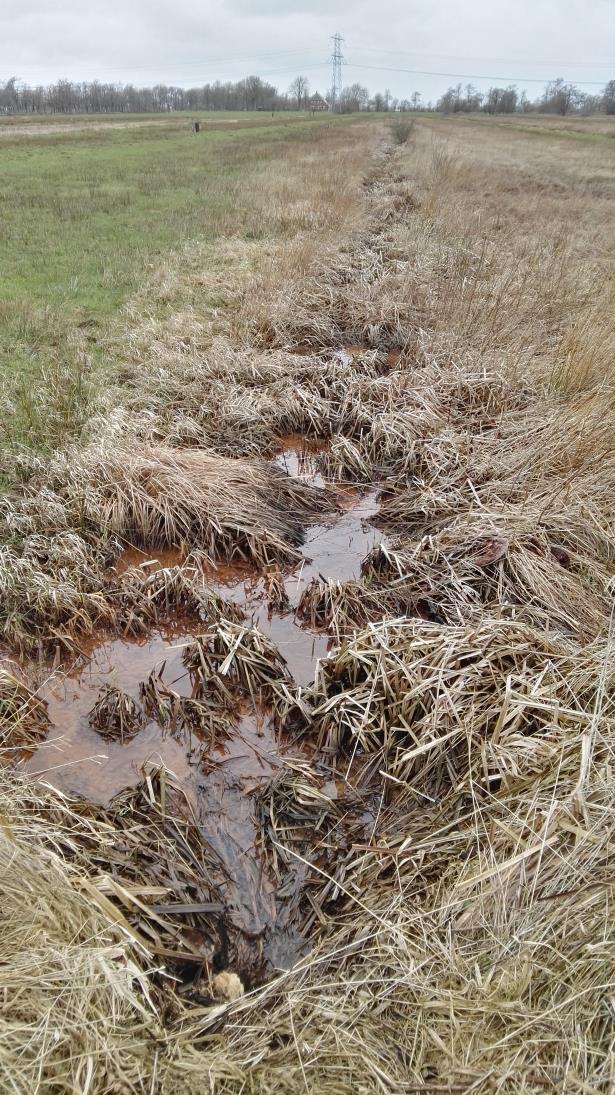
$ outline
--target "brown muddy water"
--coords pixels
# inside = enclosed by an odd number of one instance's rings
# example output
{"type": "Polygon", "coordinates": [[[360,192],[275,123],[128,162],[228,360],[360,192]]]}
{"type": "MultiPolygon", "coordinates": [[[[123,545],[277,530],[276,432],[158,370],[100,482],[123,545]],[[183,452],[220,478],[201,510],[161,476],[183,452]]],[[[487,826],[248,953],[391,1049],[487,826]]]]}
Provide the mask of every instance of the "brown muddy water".
{"type": "MultiPolygon", "coordinates": [[[[223,896],[236,927],[252,940],[267,930],[267,960],[271,969],[289,965],[299,955],[301,943],[276,899],[276,886],[263,867],[251,794],[294,758],[306,759],[306,751],[277,734],[269,713],[245,702],[237,720],[213,741],[150,721],[126,744],[103,738],[90,726],[88,716],[105,685],[119,688],[140,703],[140,686],[153,672],[179,696],[193,696],[195,682],[181,660],[184,651],[204,625],[193,617],[177,617],[143,640],[117,637],[94,642],[83,649],[84,657],[64,674],[50,673],[38,692],[47,703],[51,726],[47,739],[21,766],[28,774],[45,780],[70,796],[105,806],[120,792],[141,782],[144,772],[164,765],[176,778],[190,802],[203,837],[223,865],[223,896]]],[[[305,586],[315,577],[345,579],[359,577],[362,559],[384,538],[368,521],[378,512],[377,489],[336,488],[341,511],[324,523],[308,527],[299,567],[275,576],[283,579],[284,603],[272,602],[270,592],[271,575],[246,566],[205,566],[205,583],[242,607],[247,625],[254,624],[279,648],[297,685],[312,683],[318,658],[325,657],[332,641],[327,633],[311,630],[295,618],[295,611],[305,586]]],[[[290,475],[324,487],[316,463],[321,446],[294,436],[287,439],[275,462],[290,475]]],[[[136,564],[149,571],[182,562],[178,552],[149,553],[129,548],[115,564],[119,573],[136,564]]],[[[323,777],[329,798],[337,799],[343,786],[323,777]]]]}

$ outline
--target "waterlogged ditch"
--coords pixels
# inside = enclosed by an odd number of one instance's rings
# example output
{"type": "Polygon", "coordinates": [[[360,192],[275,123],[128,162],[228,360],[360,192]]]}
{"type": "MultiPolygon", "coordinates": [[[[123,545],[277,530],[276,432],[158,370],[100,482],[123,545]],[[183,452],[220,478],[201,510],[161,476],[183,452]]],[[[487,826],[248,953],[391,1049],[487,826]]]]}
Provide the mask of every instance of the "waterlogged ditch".
{"type": "MultiPolygon", "coordinates": [[[[51,722],[48,736],[21,765],[31,776],[41,778],[68,795],[106,808],[124,792],[141,784],[146,773],[163,769],[171,773],[210,853],[216,894],[224,907],[223,962],[232,965],[249,984],[257,982],[279,968],[288,968],[304,950],[313,916],[299,911],[310,867],[292,856],[274,871],[262,843],[268,820],[267,794],[277,794],[289,775],[303,780],[303,794],[320,801],[323,816],[334,814],[332,842],[330,817],[321,837],[313,832],[310,811],[306,816],[311,848],[322,840],[324,858],[369,835],[374,819],[364,795],[354,794],[350,772],[343,780],[316,755],[308,739],[280,733],[272,708],[244,694],[230,715],[223,702],[209,729],[191,729],[177,714],[180,703],[188,703],[199,694],[198,674],[185,664],[187,651],[206,625],[190,614],[174,613],[144,639],[106,637],[82,647],[82,656],[66,674],[51,673],[38,690],[51,722]],[[102,735],[92,724],[92,709],[109,690],[118,690],[133,703],[142,720],[137,730],[118,740],[116,735],[102,735]],[[168,708],[148,708],[148,689],[170,698],[168,708]]],[[[325,447],[295,436],[286,438],[274,462],[290,476],[335,491],[339,511],[322,523],[307,528],[300,564],[290,571],[270,567],[265,573],[247,565],[202,565],[204,584],[240,610],[245,627],[256,627],[278,650],[297,686],[310,686],[318,663],[332,647],[328,632],[311,628],[296,615],[301,596],[313,578],[346,580],[359,577],[362,559],[384,538],[369,522],[378,511],[377,489],[326,484],[318,469],[318,457],[325,447]]],[[[115,563],[118,576],[137,565],[147,574],[183,563],[182,553],[171,551],[148,553],[130,547],[115,563]]]]}

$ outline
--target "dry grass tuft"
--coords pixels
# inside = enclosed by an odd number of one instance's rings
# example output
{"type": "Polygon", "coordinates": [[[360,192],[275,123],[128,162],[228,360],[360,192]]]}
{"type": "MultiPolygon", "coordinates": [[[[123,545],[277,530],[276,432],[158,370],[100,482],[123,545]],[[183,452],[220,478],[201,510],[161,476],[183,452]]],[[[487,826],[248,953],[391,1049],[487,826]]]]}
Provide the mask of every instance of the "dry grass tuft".
{"type": "Polygon", "coordinates": [[[0,995],[0,1087],[25,1095],[36,1090],[92,1090],[104,1085],[139,1089],[149,1072],[161,1032],[146,972],[149,965],[148,954],[132,940],[129,931],[91,882],[69,863],[75,833],[93,855],[109,841],[110,832],[78,818],[63,800],[30,790],[4,775],[0,792],[4,822],[0,836],[0,857],[2,877],[0,995]]]}
{"type": "Polygon", "coordinates": [[[335,507],[328,493],[292,480],[270,465],[224,458],[201,450],[154,447],[135,454],[115,446],[103,446],[69,454],[54,470],[68,492],[70,504],[81,512],[84,520],[98,527],[104,535],[115,534],[146,547],[199,547],[213,558],[252,559],[263,565],[279,559],[292,562],[298,557],[294,546],[301,542],[304,524],[335,507]]]}
{"type": "Polygon", "coordinates": [[[517,749],[526,757],[525,736],[543,742],[553,732],[585,733],[598,717],[605,728],[613,721],[615,675],[612,644],[601,641],[582,647],[514,622],[494,620],[484,616],[474,628],[453,628],[424,621],[404,619],[373,625],[343,642],[339,652],[322,661],[312,696],[312,723],[317,729],[322,747],[335,754],[342,748],[382,751],[386,771],[435,795],[467,778],[489,789],[510,773],[518,773],[517,749]]]}
{"type": "Polygon", "coordinates": [[[46,736],[49,726],[46,703],[39,698],[19,677],[5,667],[0,667],[0,745],[2,749],[21,749],[33,747],[46,736]]]}
{"type": "Polygon", "coordinates": [[[105,739],[119,740],[122,745],[131,740],[145,724],[143,713],[135,701],[120,689],[112,686],[105,686],[101,691],[97,700],[88,717],[90,726],[94,729],[105,739]]]}
{"type": "Polygon", "coordinates": [[[137,634],[146,633],[161,620],[177,612],[187,612],[207,623],[213,622],[222,617],[233,620],[241,620],[244,616],[239,606],[223,598],[208,586],[202,572],[203,557],[192,552],[185,563],[162,568],[149,573],[138,567],[130,567],[121,575],[117,584],[110,589],[110,597],[117,606],[123,630],[137,634]]]}
{"type": "Polygon", "coordinates": [[[209,692],[227,698],[241,689],[257,703],[267,701],[273,704],[287,699],[292,682],[284,660],[270,640],[255,627],[246,627],[227,620],[220,620],[217,625],[190,645],[184,653],[184,663],[198,681],[198,695],[207,696],[209,692]]]}

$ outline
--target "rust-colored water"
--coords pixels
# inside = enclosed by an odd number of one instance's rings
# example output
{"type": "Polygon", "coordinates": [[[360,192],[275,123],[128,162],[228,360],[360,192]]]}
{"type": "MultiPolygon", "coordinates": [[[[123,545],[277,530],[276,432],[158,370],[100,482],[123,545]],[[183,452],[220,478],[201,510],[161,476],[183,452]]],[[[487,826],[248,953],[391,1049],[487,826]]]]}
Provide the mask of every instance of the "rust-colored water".
{"type": "Polygon", "coordinates": [[[140,781],[144,764],[164,764],[191,790],[189,749],[155,723],[148,723],[133,740],[124,745],[103,739],[89,727],[88,714],[94,705],[103,686],[110,685],[120,688],[139,701],[139,684],[145,681],[151,672],[164,669],[164,680],[181,694],[190,695],[192,685],[181,660],[183,648],[191,639],[191,634],[180,629],[179,633],[154,632],[145,641],[114,639],[92,645],[87,664],[79,663],[64,676],[57,674],[41,687],[40,694],[47,703],[52,728],[48,737],[25,765],[27,771],[41,776],[70,795],[80,795],[94,802],[106,804],[120,791],[140,781]]]}
{"type": "Polygon", "coordinates": [[[137,547],[127,547],[115,562],[115,569],[119,575],[125,573],[129,568],[138,567],[148,574],[161,569],[178,565],[183,561],[183,553],[177,549],[156,549],[154,553],[149,553],[137,547]]]}

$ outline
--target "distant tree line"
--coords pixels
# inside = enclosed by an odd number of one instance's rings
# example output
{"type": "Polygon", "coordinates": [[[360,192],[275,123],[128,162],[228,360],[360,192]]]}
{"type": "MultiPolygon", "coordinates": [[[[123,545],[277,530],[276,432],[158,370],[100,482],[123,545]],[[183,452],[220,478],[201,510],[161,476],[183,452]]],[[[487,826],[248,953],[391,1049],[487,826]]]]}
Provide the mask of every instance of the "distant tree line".
{"type": "MultiPolygon", "coordinates": [[[[98,82],[78,82],[62,79],[50,85],[33,87],[24,85],[15,76],[0,85],[0,115],[22,114],[159,113],[178,111],[309,110],[311,95],[308,78],[299,74],[285,93],[257,76],[252,75],[235,82],[214,82],[191,88],[160,84],[150,87],[98,82]]],[[[471,84],[451,86],[436,103],[435,110],[447,113],[483,111],[490,114],[539,111],[564,115],[571,113],[588,114],[600,112],[615,114],[615,79],[608,82],[599,94],[591,95],[580,91],[576,86],[559,78],[548,83],[542,95],[532,101],[514,85],[492,88],[482,93],[471,84]]],[[[396,99],[388,89],[372,94],[362,84],[356,83],[343,89],[333,108],[342,114],[363,111],[413,111],[433,108],[431,102],[423,106],[420,93],[415,91],[408,99],[396,99]]],[[[327,100],[331,103],[331,93],[326,93],[327,100]]]]}
{"type": "Polygon", "coordinates": [[[472,84],[451,86],[437,102],[436,109],[444,113],[471,112],[482,111],[489,114],[503,114],[536,112],[558,114],[564,116],[572,113],[586,115],[597,113],[615,114],[615,80],[610,80],[599,94],[587,94],[562,78],[557,78],[547,84],[543,93],[534,100],[530,100],[525,91],[520,92],[516,86],[492,87],[485,93],[478,91],[472,84]]]}
{"type": "MultiPolygon", "coordinates": [[[[214,82],[191,88],[184,88],[163,84],[148,87],[98,82],[75,82],[63,79],[46,86],[24,86],[15,76],[0,86],[0,115],[23,114],[162,113],[177,111],[236,111],[310,109],[310,85],[306,76],[297,76],[285,93],[257,76],[249,76],[236,82],[214,82]]],[[[334,108],[342,112],[397,109],[398,103],[388,91],[371,96],[367,88],[356,84],[344,88],[334,108]]]]}

